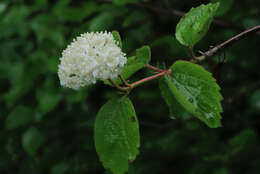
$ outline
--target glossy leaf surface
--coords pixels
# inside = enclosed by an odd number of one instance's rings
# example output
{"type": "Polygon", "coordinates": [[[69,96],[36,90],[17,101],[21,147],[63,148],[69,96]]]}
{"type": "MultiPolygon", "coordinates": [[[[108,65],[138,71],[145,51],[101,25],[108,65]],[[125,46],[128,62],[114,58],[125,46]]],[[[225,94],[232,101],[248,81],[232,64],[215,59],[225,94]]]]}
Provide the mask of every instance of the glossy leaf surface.
{"type": "Polygon", "coordinates": [[[221,127],[221,117],[220,113],[222,112],[222,108],[220,102],[222,100],[222,96],[219,92],[220,88],[217,84],[215,79],[211,75],[211,74],[199,65],[195,64],[185,61],[176,61],[171,68],[172,72],[170,76],[166,75],[165,80],[171,91],[176,98],[179,103],[188,111],[195,116],[212,128],[221,127]]]}
{"type": "Polygon", "coordinates": [[[188,13],[183,16],[177,25],[175,35],[178,41],[182,44],[189,47],[192,47],[199,41],[204,37],[209,29],[211,23],[217,9],[218,9],[219,3],[211,4],[211,3],[207,5],[202,5],[198,7],[194,8],[191,9],[188,13]]]}
{"type": "Polygon", "coordinates": [[[98,113],[95,124],[95,142],[96,150],[103,165],[107,169],[111,170],[115,174],[121,174],[125,173],[128,169],[128,165],[129,161],[133,161],[136,157],[139,152],[138,149],[140,145],[140,141],[139,128],[138,122],[134,108],[131,102],[128,98],[124,97],[123,98],[113,99],[109,101],[102,107],[98,113]]]}
{"type": "Polygon", "coordinates": [[[173,118],[182,117],[187,112],[180,103],[176,100],[175,96],[174,96],[169,88],[169,87],[166,82],[163,78],[159,80],[159,87],[161,91],[161,94],[164,100],[168,106],[170,111],[170,117],[173,118]]]}

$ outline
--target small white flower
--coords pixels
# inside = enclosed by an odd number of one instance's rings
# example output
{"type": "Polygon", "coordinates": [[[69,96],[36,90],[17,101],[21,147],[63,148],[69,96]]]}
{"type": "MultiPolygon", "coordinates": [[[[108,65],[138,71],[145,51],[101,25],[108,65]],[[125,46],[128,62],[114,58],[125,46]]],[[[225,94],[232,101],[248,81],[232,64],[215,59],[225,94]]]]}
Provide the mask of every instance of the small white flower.
{"type": "Polygon", "coordinates": [[[62,56],[60,59],[61,62],[58,68],[58,75],[60,80],[60,84],[63,86],[75,89],[79,89],[80,87],[96,83],[97,80],[115,79],[120,73],[127,60],[125,55],[117,45],[113,37],[112,33],[108,32],[93,32],[89,33],[85,33],[73,40],[73,42],[62,52],[62,56]]]}

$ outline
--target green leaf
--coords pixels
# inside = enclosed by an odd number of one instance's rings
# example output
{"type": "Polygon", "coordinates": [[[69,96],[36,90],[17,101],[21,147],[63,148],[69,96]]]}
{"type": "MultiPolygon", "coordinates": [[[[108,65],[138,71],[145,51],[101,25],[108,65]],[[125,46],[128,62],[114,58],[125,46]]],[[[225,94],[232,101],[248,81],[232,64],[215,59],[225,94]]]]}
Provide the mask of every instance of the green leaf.
{"type": "MultiPolygon", "coordinates": [[[[126,64],[122,70],[121,74],[120,74],[124,79],[128,79],[130,77],[135,73],[146,66],[150,61],[151,60],[151,56],[150,47],[148,46],[144,46],[136,50],[136,56],[129,57],[126,64]]],[[[120,79],[118,78],[114,80],[116,82],[114,83],[120,84],[122,83],[120,79]]],[[[109,81],[107,80],[105,80],[104,83],[110,85],[111,85],[109,81]]]]}
{"type": "Polygon", "coordinates": [[[138,149],[140,145],[140,141],[139,128],[138,122],[134,108],[131,102],[127,97],[117,99],[113,99],[109,101],[102,107],[98,113],[95,124],[95,144],[98,155],[105,168],[111,170],[115,174],[121,174],[125,173],[128,169],[128,163],[134,160],[139,152],[138,149]]]}
{"type": "Polygon", "coordinates": [[[36,94],[36,98],[38,103],[37,112],[39,112],[39,113],[36,117],[36,121],[40,121],[44,115],[53,110],[61,100],[62,97],[60,93],[50,91],[42,90],[37,90],[36,94]]]}
{"type": "Polygon", "coordinates": [[[33,115],[32,111],[28,108],[24,106],[20,105],[19,105],[9,114],[5,122],[5,125],[6,129],[10,130],[15,129],[19,127],[24,126],[31,122],[33,119],[33,115]]]}
{"type": "Polygon", "coordinates": [[[195,8],[192,8],[188,13],[183,16],[177,25],[175,35],[178,41],[182,44],[189,47],[192,47],[199,41],[204,37],[209,29],[211,23],[216,11],[217,11],[219,4],[220,3],[211,4],[210,2],[209,4],[200,6],[195,8]]]}
{"type": "Polygon", "coordinates": [[[23,147],[26,151],[29,154],[33,156],[34,156],[38,149],[40,148],[44,141],[44,138],[38,130],[37,128],[33,127],[32,127],[28,129],[24,134],[22,138],[22,143],[23,147]]]}
{"type": "Polygon", "coordinates": [[[240,149],[242,150],[246,144],[250,144],[250,139],[257,139],[257,135],[256,134],[253,130],[249,129],[244,129],[246,130],[243,130],[236,135],[230,139],[229,140],[228,142],[230,146],[237,147],[241,147],[240,149]]]}
{"type": "Polygon", "coordinates": [[[25,63],[17,61],[16,63],[13,63],[9,70],[8,77],[12,85],[9,91],[4,94],[4,97],[7,102],[8,107],[11,108],[15,103],[16,102],[27,93],[29,92],[29,91],[32,87],[34,78],[37,73],[36,72],[32,73],[31,73],[33,68],[29,69],[28,68],[25,64],[25,63]]]}
{"type": "Polygon", "coordinates": [[[253,144],[257,144],[258,142],[258,137],[254,130],[249,129],[245,129],[243,130],[229,140],[228,143],[230,147],[229,149],[231,149],[230,153],[233,155],[234,155],[243,151],[247,151],[244,149],[251,149],[253,144]]]}
{"type": "Polygon", "coordinates": [[[115,31],[112,31],[112,36],[113,34],[114,39],[119,47],[122,49],[122,43],[121,38],[119,32],[115,31]]]}
{"type": "Polygon", "coordinates": [[[165,80],[168,86],[175,97],[180,104],[189,112],[198,118],[210,127],[212,128],[221,127],[221,115],[222,109],[220,101],[222,100],[222,96],[219,92],[220,88],[217,84],[215,79],[211,75],[211,74],[202,67],[196,64],[191,63],[186,61],[177,61],[172,65],[171,70],[172,71],[171,76],[165,75],[165,80]]]}
{"type": "Polygon", "coordinates": [[[159,80],[159,87],[161,91],[161,94],[163,98],[168,106],[170,110],[170,117],[173,118],[173,119],[182,117],[186,115],[187,113],[187,112],[182,106],[176,99],[175,97],[170,90],[165,80],[163,78],[159,80]]]}
{"type": "Polygon", "coordinates": [[[151,59],[151,54],[150,47],[148,46],[144,46],[136,50],[136,56],[139,61],[144,63],[145,65],[149,63],[151,59]]]}

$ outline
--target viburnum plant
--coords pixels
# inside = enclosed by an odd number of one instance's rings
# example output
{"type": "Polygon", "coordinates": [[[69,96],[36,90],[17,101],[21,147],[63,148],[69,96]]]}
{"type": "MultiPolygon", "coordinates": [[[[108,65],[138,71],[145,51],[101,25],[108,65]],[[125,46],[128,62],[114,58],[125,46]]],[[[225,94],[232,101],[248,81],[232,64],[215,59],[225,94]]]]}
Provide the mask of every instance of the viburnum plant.
{"type": "Polygon", "coordinates": [[[134,106],[128,96],[132,89],[144,83],[157,79],[161,93],[173,116],[181,116],[188,113],[196,117],[211,128],[216,128],[221,126],[221,112],[222,112],[220,88],[210,73],[197,63],[214,54],[236,40],[237,40],[251,32],[259,30],[259,25],[242,33],[205,52],[201,52],[201,56],[196,56],[193,51],[194,45],[203,38],[206,34],[219,5],[218,3],[203,5],[196,8],[192,8],[177,24],[175,36],[178,41],[189,48],[191,53],[191,61],[178,60],[168,69],[161,69],[148,64],[151,58],[150,47],[144,46],[136,51],[136,56],[127,58],[125,53],[121,51],[122,44],[119,33],[115,31],[111,32],[97,32],[85,33],[78,37],[63,51],[59,66],[58,75],[62,86],[68,87],[76,90],[84,86],[96,83],[96,81],[101,80],[106,84],[116,88],[124,93],[121,97],[112,99],[102,106],[98,113],[96,118],[94,131],[95,147],[103,166],[111,171],[115,174],[124,174],[128,169],[128,164],[134,160],[139,153],[140,139],[138,119],[135,112],[134,106]],[[148,68],[154,71],[155,75],[150,76],[132,83],[127,80],[135,73],[142,68],[148,68]]]}

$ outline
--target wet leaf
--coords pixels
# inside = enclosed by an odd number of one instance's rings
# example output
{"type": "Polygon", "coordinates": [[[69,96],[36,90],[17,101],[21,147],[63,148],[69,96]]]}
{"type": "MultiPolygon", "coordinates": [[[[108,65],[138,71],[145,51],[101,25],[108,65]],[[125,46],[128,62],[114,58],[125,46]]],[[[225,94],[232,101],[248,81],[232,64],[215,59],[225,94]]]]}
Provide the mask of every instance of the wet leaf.
{"type": "Polygon", "coordinates": [[[97,116],[95,124],[95,142],[96,150],[103,165],[107,169],[111,170],[115,174],[121,174],[125,173],[128,169],[128,162],[134,160],[139,152],[138,149],[140,145],[140,141],[139,128],[138,122],[134,108],[131,102],[127,97],[117,99],[113,99],[107,102],[100,110],[97,116]]]}
{"type": "Polygon", "coordinates": [[[145,64],[148,64],[150,62],[151,58],[151,54],[150,47],[148,46],[144,46],[136,50],[136,58],[141,62],[145,64]]]}
{"type": "Polygon", "coordinates": [[[222,96],[219,92],[220,88],[217,84],[215,79],[213,78],[211,74],[202,67],[196,64],[191,63],[186,61],[176,61],[171,67],[172,72],[170,76],[166,75],[165,78],[166,83],[177,100],[186,110],[198,118],[210,127],[212,128],[221,127],[221,115],[222,109],[220,101],[222,100],[222,96]]]}
{"type": "Polygon", "coordinates": [[[180,103],[176,100],[175,96],[174,96],[169,88],[169,87],[165,81],[165,79],[160,79],[159,81],[159,85],[161,92],[161,94],[163,98],[168,106],[170,111],[170,116],[171,118],[175,118],[184,116],[187,112],[180,103]]]}
{"type": "Polygon", "coordinates": [[[199,41],[204,37],[209,29],[211,23],[216,11],[217,11],[219,4],[220,3],[211,4],[210,2],[209,4],[200,6],[195,8],[193,8],[186,14],[181,19],[177,25],[175,35],[178,41],[182,44],[189,47],[192,47],[199,41]]]}

